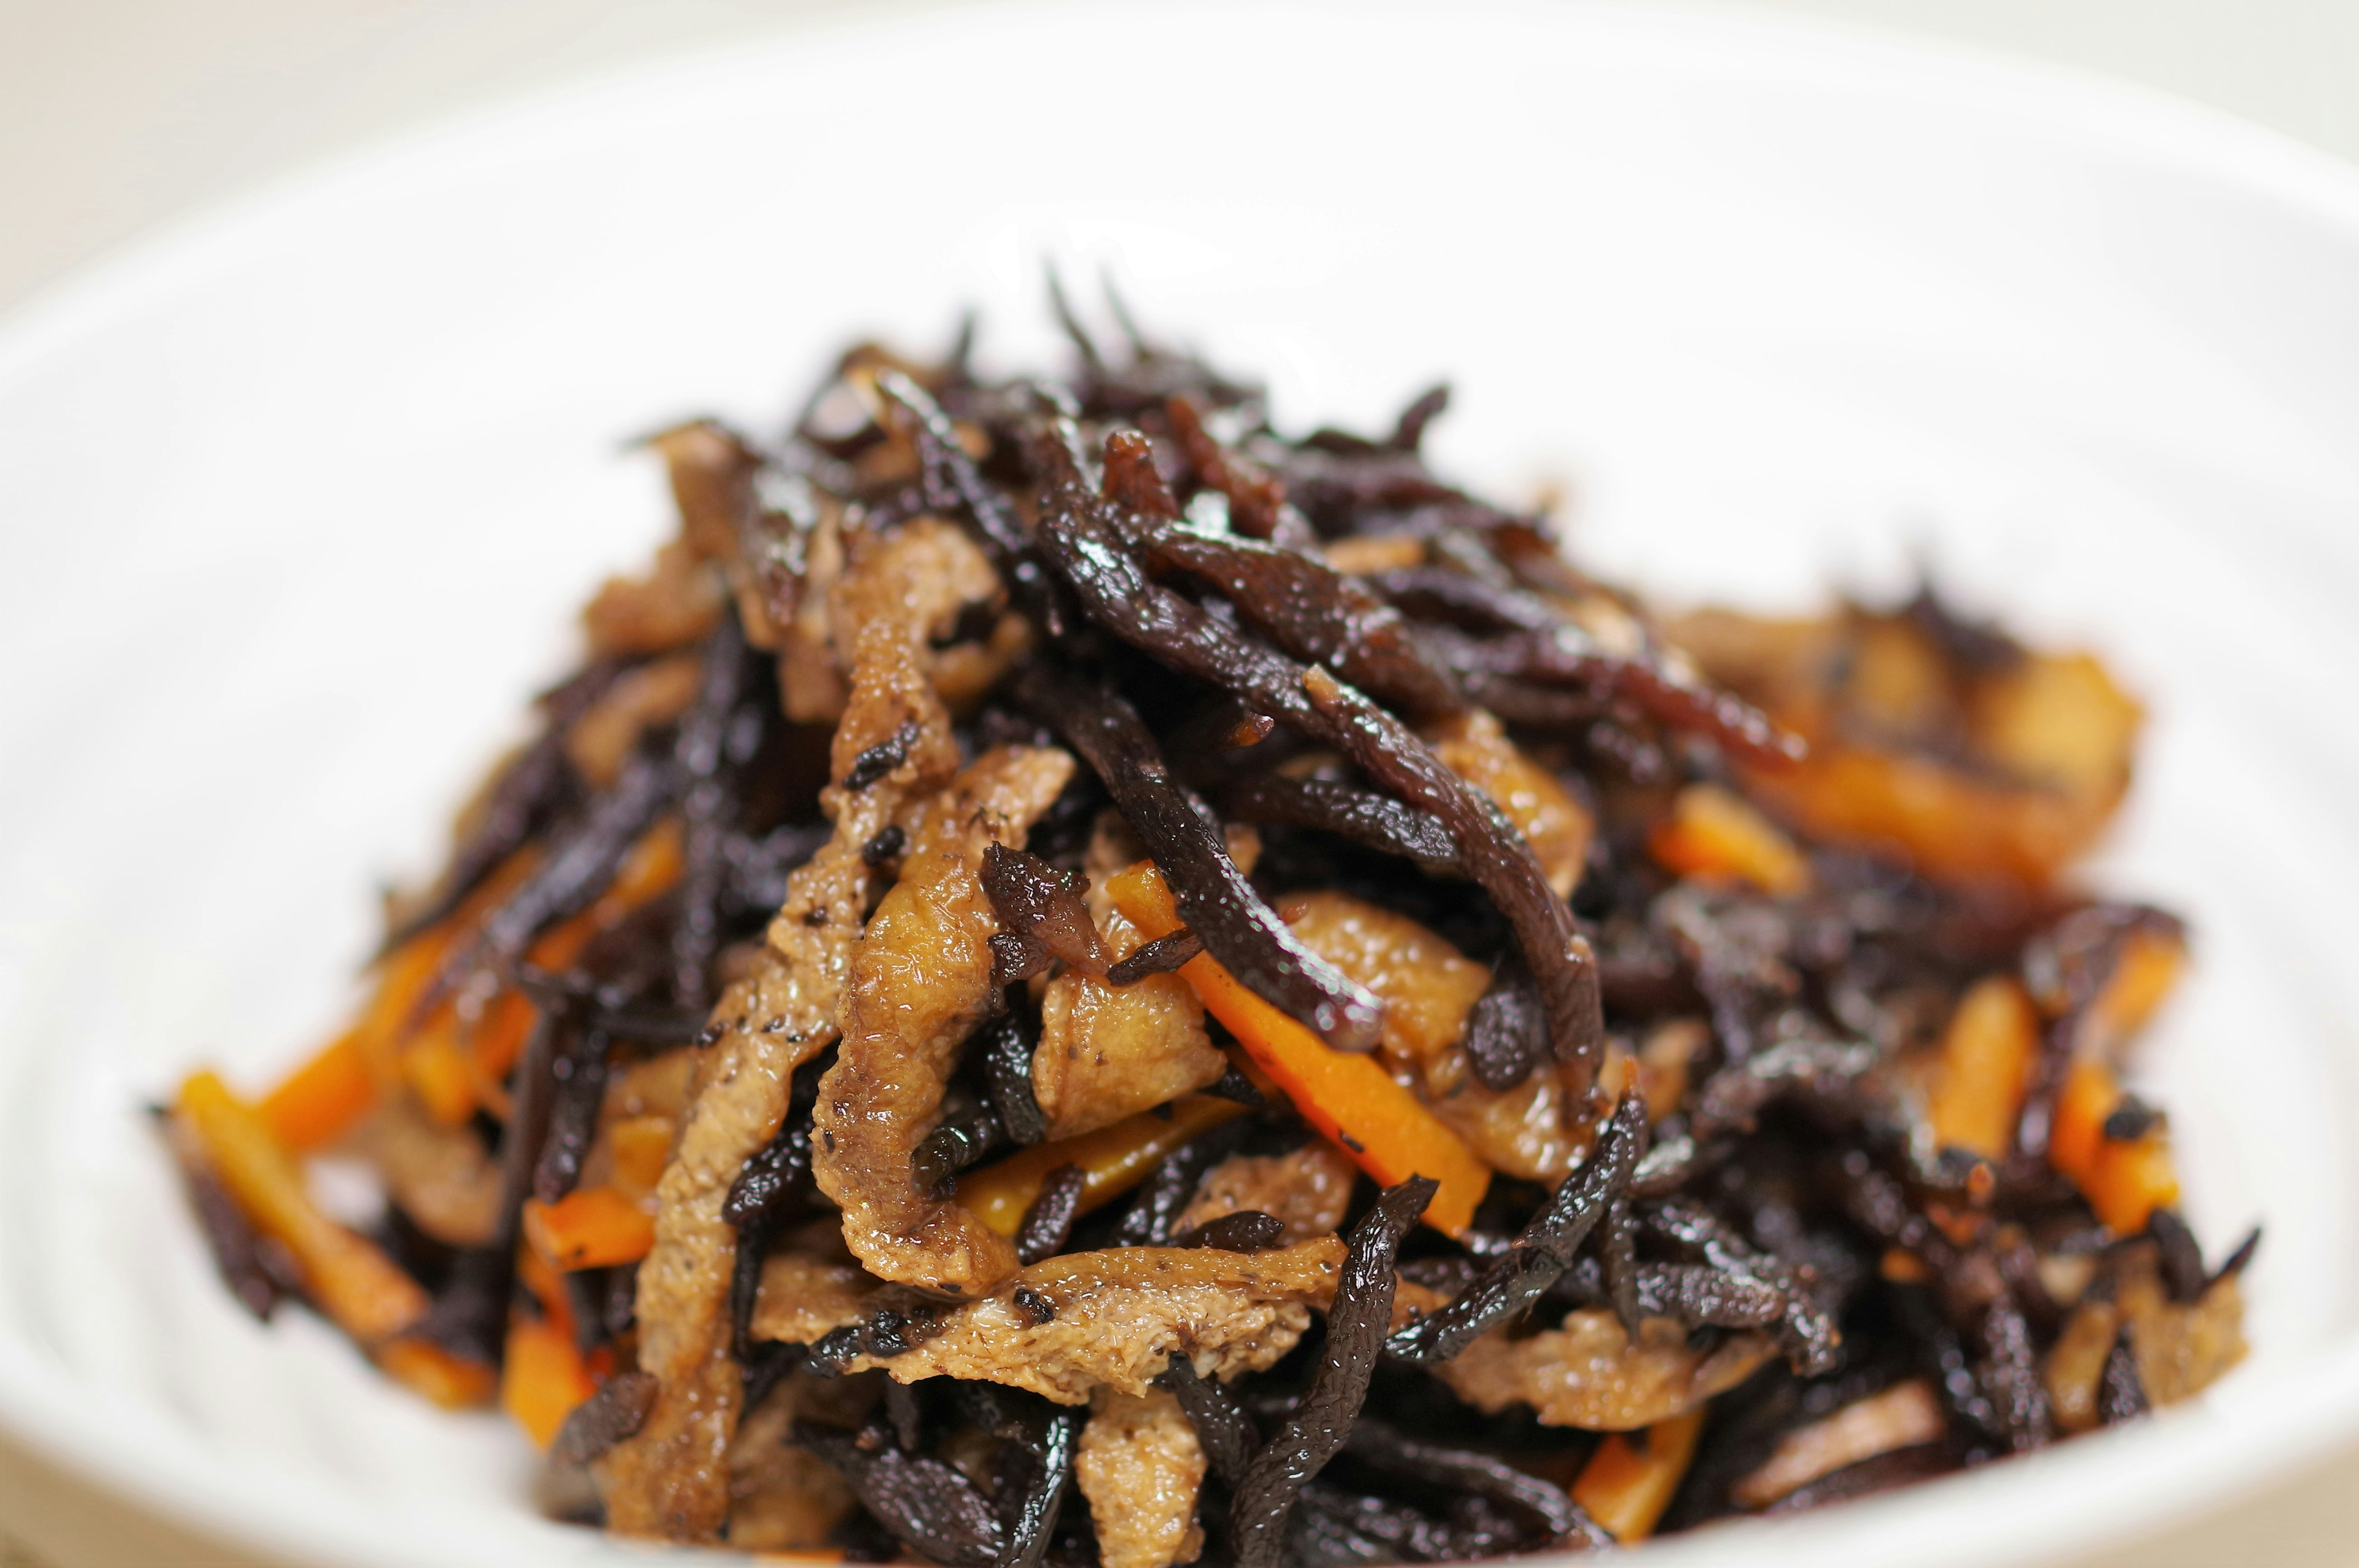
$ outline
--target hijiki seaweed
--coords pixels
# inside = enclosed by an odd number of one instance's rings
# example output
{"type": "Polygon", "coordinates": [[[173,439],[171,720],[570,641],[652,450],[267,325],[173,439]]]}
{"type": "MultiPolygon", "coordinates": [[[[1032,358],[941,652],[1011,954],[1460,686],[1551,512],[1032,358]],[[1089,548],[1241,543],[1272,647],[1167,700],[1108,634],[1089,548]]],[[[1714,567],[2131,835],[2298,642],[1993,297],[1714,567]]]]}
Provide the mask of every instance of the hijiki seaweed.
{"type": "Polygon", "coordinates": [[[2170,914],[2082,892],[2071,872],[2127,788],[2140,712],[2091,654],[2032,650],[1937,595],[1779,622],[1714,610],[1668,618],[1568,563],[1545,517],[1485,502],[1433,474],[1420,448],[1448,394],[1425,394],[1382,436],[1279,433],[1257,388],[1123,327],[1102,344],[1057,297],[1077,361],[1066,380],[985,378],[960,346],[937,365],[855,347],[774,437],[696,421],[657,437],[682,524],[645,575],[607,583],[586,612],[588,653],[462,816],[442,876],[391,907],[368,998],[348,1031],[258,1100],[195,1074],[162,1121],[223,1280],[258,1318],[292,1296],[333,1320],[388,1374],[447,1406],[500,1402],[549,1456],[544,1502],[563,1517],[677,1541],[987,1568],[1336,1565],[1599,1549],[1741,1514],[1787,1514],[2016,1455],[2193,1395],[2241,1356],[2239,1281],[2257,1233],[2212,1268],[2180,1213],[2167,1113],[2122,1085],[2123,1058],[2184,968],[2187,932],[2170,914]],[[364,1234],[313,1206],[300,1162],[332,1149],[375,1164],[387,1217],[364,1234]]]}

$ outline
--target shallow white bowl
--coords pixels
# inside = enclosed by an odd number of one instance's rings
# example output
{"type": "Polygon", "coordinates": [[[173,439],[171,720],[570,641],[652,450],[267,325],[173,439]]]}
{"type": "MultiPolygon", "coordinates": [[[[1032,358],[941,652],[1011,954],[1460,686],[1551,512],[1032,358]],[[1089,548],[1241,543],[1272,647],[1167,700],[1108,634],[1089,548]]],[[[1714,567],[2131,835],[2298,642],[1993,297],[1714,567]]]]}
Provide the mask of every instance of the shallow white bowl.
{"type": "Polygon", "coordinates": [[[622,438],[692,410],[768,421],[850,331],[938,341],[962,302],[983,306],[994,360],[1049,352],[1040,266],[1117,270],[1150,319],[1275,381],[1283,418],[1378,422],[1439,373],[1462,390],[1439,439],[1447,464],[1496,486],[1571,477],[1584,558],[1661,592],[1798,602],[1832,581],[1888,589],[1930,557],[1971,602],[2106,647],[2153,701],[2147,766],[2102,876],[2194,914],[2202,963],[2147,1058],[2177,1127],[2195,1222],[2215,1247],[2265,1215],[2247,1367],[2198,1404],[2132,1431],[1849,1509],[1666,1546],[1671,1563],[2002,1563],[2070,1551],[2218,1498],[2359,1427],[2353,1155],[2359,765],[2343,675],[2359,662],[2359,176],[2267,135],[2121,91],[1868,42],[1713,17],[1491,3],[1474,7],[1000,8],[805,34],[764,50],[659,70],[460,124],[278,191],[92,273],[0,333],[0,1422],[46,1453],[165,1511],[321,1564],[531,1564],[638,1556],[530,1515],[526,1446],[495,1417],[444,1418],[389,1387],[301,1313],[259,1328],[216,1288],[140,1112],[200,1057],[258,1084],[329,1025],[369,936],[372,881],[424,857],[443,808],[561,654],[563,620],[601,570],[637,558],[667,527],[658,480],[622,438]]]}

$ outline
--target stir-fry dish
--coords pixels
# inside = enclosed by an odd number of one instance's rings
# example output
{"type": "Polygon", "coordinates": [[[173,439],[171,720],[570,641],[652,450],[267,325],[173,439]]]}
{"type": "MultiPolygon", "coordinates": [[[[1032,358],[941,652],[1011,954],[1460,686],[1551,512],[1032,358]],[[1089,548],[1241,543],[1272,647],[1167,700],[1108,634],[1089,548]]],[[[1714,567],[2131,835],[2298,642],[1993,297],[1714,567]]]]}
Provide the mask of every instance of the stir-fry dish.
{"type": "Polygon", "coordinates": [[[854,348],[781,435],[690,422],[658,436],[680,523],[644,575],[607,582],[585,611],[587,654],[461,815],[440,881],[397,899],[351,1027],[265,1095],[191,1076],[160,1119],[224,1281],[256,1315],[292,1298],[335,1323],[385,1374],[447,1407],[498,1404],[546,1452],[542,1507],[632,1537],[957,1567],[1376,1564],[1611,1546],[1743,1515],[1783,1515],[2026,1453],[2191,1396],[2238,1359],[2245,1243],[2212,1267],[2180,1216],[2168,1117],[2123,1084],[2122,1060],[2186,962],[2177,917],[2082,891],[2071,871],[2128,786],[2141,711],[2090,654],[2030,649],[1934,594],[1801,620],[1659,614],[1569,564],[1544,517],[1483,502],[1432,473],[1419,452],[1440,388],[1378,435],[1277,433],[1259,391],[1131,329],[1100,341],[1064,313],[1077,358],[1067,380],[982,378],[962,342],[940,365],[854,348]],[[305,1160],[330,1152],[377,1173],[382,1220],[340,1223],[307,1184],[305,1160]]]}

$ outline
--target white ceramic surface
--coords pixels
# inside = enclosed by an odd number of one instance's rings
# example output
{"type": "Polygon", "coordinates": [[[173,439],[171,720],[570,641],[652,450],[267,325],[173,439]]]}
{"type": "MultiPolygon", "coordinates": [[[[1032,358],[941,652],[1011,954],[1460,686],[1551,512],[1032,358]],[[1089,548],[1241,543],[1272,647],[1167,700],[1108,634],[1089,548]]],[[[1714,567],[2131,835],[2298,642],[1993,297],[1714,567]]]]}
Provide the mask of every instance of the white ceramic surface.
{"type": "Polygon", "coordinates": [[[1149,319],[1275,382],[1283,419],[1378,421],[1438,373],[1461,389],[1437,445],[1449,466],[1498,487],[1571,476],[1583,557],[1657,591],[1799,603],[1827,581],[1888,588],[1930,556],[1971,601],[2108,648],[2153,701],[2146,773],[2103,874],[2194,914],[2202,965],[2147,1058],[2179,1132],[2195,1221],[2216,1246],[2262,1215],[2271,1236],[2252,1279],[2254,1358],[2210,1398],[2143,1428],[1826,1515],[1665,1545],[1662,1563],[2027,1563],[2215,1498],[2359,1426],[2359,1298],[2351,1132],[2359,1113],[2359,997],[2338,958],[2357,945],[2359,743],[2340,680],[2359,656],[2359,176],[2264,135],[2125,92],[1734,19],[1490,4],[1469,7],[1010,8],[811,33],[764,51],[660,70],[452,126],[273,194],[103,268],[0,330],[0,1421],[75,1467],[255,1544],[322,1564],[550,1564],[640,1556],[530,1517],[525,1446],[493,1417],[444,1418],[388,1387],[300,1313],[259,1329],[216,1289],[139,1112],[200,1056],[259,1083],[333,1019],[370,931],[372,881],[424,858],[446,805],[562,653],[563,621],[599,572],[638,558],[666,526],[658,480],[622,439],[684,412],[771,420],[848,331],[937,341],[962,302],[984,307],[993,360],[1049,352],[1038,266],[1114,267],[1149,319]]]}

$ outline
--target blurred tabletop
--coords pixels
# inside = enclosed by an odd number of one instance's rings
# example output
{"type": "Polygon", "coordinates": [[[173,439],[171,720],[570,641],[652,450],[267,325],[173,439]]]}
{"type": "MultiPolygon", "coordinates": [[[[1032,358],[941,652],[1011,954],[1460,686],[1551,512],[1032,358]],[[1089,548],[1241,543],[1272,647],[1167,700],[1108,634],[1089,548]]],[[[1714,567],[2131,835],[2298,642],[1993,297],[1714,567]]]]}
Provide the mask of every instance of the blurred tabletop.
{"type": "MultiPolygon", "coordinates": [[[[714,48],[860,8],[850,0],[0,0],[0,317],[89,259],[201,210],[420,121],[655,57],[714,48]]],[[[1733,10],[1779,12],[2099,71],[2202,102],[2359,162],[2359,0],[1727,0],[1733,10]]],[[[0,1437],[0,1568],[247,1568],[260,1560],[143,1515],[0,1437]]],[[[2199,1568],[2234,1561],[2262,1568],[2317,1568],[2353,1562],[2359,1530],[2359,1453],[2328,1456],[2272,1491],[2158,1537],[2073,1563],[2072,1568],[2199,1568]]]]}

